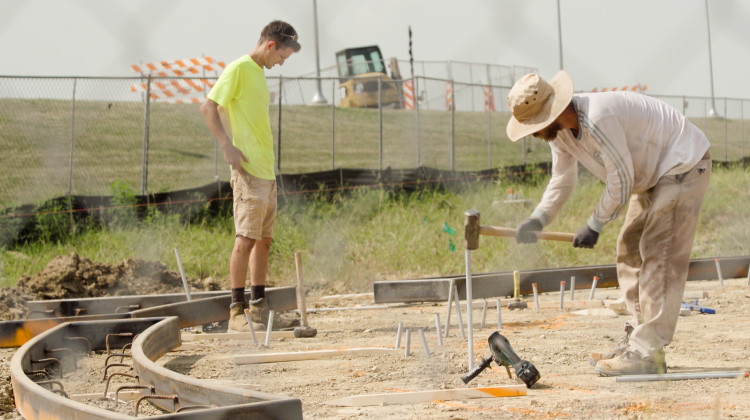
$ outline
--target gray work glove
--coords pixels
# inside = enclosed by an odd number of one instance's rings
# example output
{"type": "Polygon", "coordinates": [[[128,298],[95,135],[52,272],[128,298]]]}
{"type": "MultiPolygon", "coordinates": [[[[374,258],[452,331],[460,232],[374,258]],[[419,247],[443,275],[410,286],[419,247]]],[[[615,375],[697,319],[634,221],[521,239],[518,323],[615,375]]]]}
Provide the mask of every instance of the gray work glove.
{"type": "Polygon", "coordinates": [[[537,242],[537,237],[535,233],[541,231],[543,227],[542,223],[536,218],[531,217],[526,219],[523,223],[518,226],[517,231],[516,239],[517,243],[533,243],[537,242]]]}
{"type": "Polygon", "coordinates": [[[599,233],[590,228],[588,225],[585,225],[576,230],[575,237],[573,242],[573,246],[579,248],[593,248],[596,243],[598,239],[599,233]]]}

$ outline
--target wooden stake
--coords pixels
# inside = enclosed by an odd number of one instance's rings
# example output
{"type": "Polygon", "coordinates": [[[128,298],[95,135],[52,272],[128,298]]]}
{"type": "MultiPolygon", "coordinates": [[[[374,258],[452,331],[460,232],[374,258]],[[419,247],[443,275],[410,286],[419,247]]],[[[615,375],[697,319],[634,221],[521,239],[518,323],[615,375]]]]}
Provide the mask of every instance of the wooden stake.
{"type": "Polygon", "coordinates": [[[339,406],[360,407],[364,406],[404,404],[422,402],[429,402],[437,400],[458,400],[480,398],[526,396],[526,385],[512,385],[510,386],[501,386],[439,390],[415,391],[411,392],[391,393],[372,394],[352,396],[326,402],[326,404],[339,406]]]}
{"type": "Polygon", "coordinates": [[[374,347],[367,348],[329,349],[296,352],[264,353],[232,356],[234,362],[239,365],[291,361],[310,360],[336,357],[344,355],[361,354],[368,355],[393,353],[393,349],[374,347]]]}

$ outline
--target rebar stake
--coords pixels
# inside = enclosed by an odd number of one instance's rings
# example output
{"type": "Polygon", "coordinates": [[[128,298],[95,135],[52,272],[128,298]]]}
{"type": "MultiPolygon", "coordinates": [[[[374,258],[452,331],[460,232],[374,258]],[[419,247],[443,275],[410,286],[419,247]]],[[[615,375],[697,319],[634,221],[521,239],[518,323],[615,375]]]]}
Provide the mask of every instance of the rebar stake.
{"type": "Polygon", "coordinates": [[[480,329],[484,329],[485,325],[487,308],[488,306],[486,299],[484,301],[483,299],[482,313],[481,320],[480,329]]]}
{"type": "Polygon", "coordinates": [[[438,341],[438,345],[443,348],[443,338],[441,333],[440,322],[439,314],[435,312],[435,322],[437,335],[438,341]]]}
{"type": "Polygon", "coordinates": [[[593,278],[592,285],[590,293],[589,300],[593,300],[597,284],[598,280],[598,276],[594,276],[593,278]]]}
{"type": "Polygon", "coordinates": [[[464,330],[464,327],[460,308],[458,292],[457,286],[454,283],[454,302],[456,309],[456,313],[458,321],[459,329],[460,329],[461,337],[465,339],[466,338],[466,334],[464,330]]]}
{"type": "Polygon", "coordinates": [[[408,327],[406,330],[405,345],[404,357],[408,357],[410,352],[411,331],[408,327]]]}
{"type": "Polygon", "coordinates": [[[250,331],[252,340],[255,346],[258,346],[259,344],[256,334],[253,322],[251,316],[250,311],[247,307],[244,311],[248,323],[249,331],[250,331]]]}
{"type": "Polygon", "coordinates": [[[275,312],[271,309],[269,312],[269,316],[266,334],[264,344],[265,347],[269,347],[270,340],[275,312]]]}
{"type": "Polygon", "coordinates": [[[443,336],[447,338],[449,329],[453,299],[453,295],[455,283],[454,279],[450,279],[449,286],[448,301],[448,305],[446,319],[446,324],[443,336]]]}
{"type": "Polygon", "coordinates": [[[566,282],[565,281],[561,281],[560,284],[560,298],[559,309],[562,311],[564,308],[564,298],[565,286],[566,282]]]}
{"type": "Polygon", "coordinates": [[[497,312],[497,326],[498,330],[502,329],[502,325],[501,308],[501,299],[497,299],[497,304],[496,308],[497,312]]]}
{"type": "Polygon", "coordinates": [[[423,346],[424,351],[427,357],[430,358],[431,354],[429,349],[423,328],[419,328],[419,332],[423,346]]]}
{"type": "Polygon", "coordinates": [[[575,276],[571,276],[570,282],[571,280],[570,289],[570,299],[572,302],[575,298],[574,299],[575,289],[575,276]]]}

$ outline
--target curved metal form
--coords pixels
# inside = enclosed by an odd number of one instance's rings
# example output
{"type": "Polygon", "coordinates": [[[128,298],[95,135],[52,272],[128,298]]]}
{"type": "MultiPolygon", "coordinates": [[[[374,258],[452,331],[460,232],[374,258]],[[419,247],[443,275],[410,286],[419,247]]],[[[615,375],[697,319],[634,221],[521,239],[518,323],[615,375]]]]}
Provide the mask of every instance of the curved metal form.
{"type": "MultiPolygon", "coordinates": [[[[134,341],[132,350],[134,369],[143,384],[154,385],[157,394],[169,394],[180,395],[180,406],[214,406],[244,404],[251,406],[255,403],[259,404],[257,413],[262,412],[263,403],[275,402],[273,410],[269,412],[270,418],[289,419],[302,418],[301,407],[301,401],[297,399],[233,387],[209,384],[204,381],[174,372],[154,362],[181,344],[178,317],[169,317],[143,332],[134,341]]],[[[163,409],[172,409],[172,402],[163,405],[163,409]]],[[[152,402],[158,405],[159,401],[152,402]]]]}
{"type": "Polygon", "coordinates": [[[143,395],[152,395],[151,389],[155,389],[156,394],[171,395],[170,402],[161,408],[171,411],[181,408],[180,412],[150,417],[156,419],[208,419],[302,419],[301,400],[230,387],[221,387],[179,374],[157,365],[154,361],[181,344],[178,317],[152,318],[72,322],[61,324],[30,339],[16,352],[11,361],[10,371],[16,407],[23,417],[28,420],[46,419],[89,420],[134,419],[128,415],[85,404],[65,397],[59,389],[50,389],[33,380],[50,366],[48,354],[49,349],[69,348],[74,352],[87,354],[92,350],[103,350],[109,346],[122,347],[129,344],[134,336],[132,343],[133,368],[138,374],[139,380],[149,391],[142,390],[143,395]],[[71,340],[70,337],[85,337],[86,340],[71,340]],[[177,408],[173,401],[180,402],[177,408]]]}

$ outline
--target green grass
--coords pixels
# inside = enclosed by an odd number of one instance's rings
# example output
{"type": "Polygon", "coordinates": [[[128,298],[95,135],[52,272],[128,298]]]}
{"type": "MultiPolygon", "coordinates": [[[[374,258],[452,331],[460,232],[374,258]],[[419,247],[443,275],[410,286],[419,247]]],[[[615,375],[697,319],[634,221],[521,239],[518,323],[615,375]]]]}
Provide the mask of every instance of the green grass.
{"type": "MultiPolygon", "coordinates": [[[[426,190],[411,194],[365,188],[332,198],[314,195],[281,199],[270,263],[269,285],[295,285],[294,252],[302,251],[305,281],[316,294],[372,291],[372,281],[459,274],[464,272],[463,219],[464,210],[475,209],[481,212],[481,224],[514,227],[531,213],[531,208],[501,203],[509,187],[537,204],[548,178],[529,184],[514,184],[507,181],[478,182],[461,192],[426,190]]],[[[53,257],[74,252],[96,261],[114,263],[126,258],[140,258],[164,261],[171,270],[178,270],[173,248],[178,248],[187,275],[192,278],[214,277],[228,288],[228,261],[233,242],[232,217],[201,218],[197,223],[187,224],[174,217],[155,214],[146,221],[135,223],[114,222],[107,227],[80,229],[63,241],[47,240],[0,251],[0,285],[11,286],[22,276],[40,272],[53,257]]],[[[746,210],[750,197],[750,170],[737,167],[728,169],[715,169],[710,188],[705,200],[693,249],[693,258],[746,255],[750,244],[750,213],[746,210]]],[[[510,238],[480,237],[480,249],[473,253],[473,272],[535,269],[613,263],[616,237],[622,222],[622,216],[605,228],[594,250],[573,249],[568,243],[542,241],[535,245],[519,246],[510,238]]],[[[583,176],[572,198],[547,231],[571,232],[586,222],[602,191],[604,185],[590,176],[583,176]]]]}
{"type": "MultiPolygon", "coordinates": [[[[150,108],[147,161],[143,157],[144,131],[144,105],[137,102],[76,101],[74,115],[69,101],[44,99],[0,99],[0,147],[4,151],[0,161],[4,170],[0,186],[0,208],[33,203],[68,194],[75,195],[107,195],[111,184],[119,180],[128,182],[140,193],[143,183],[143,166],[147,164],[147,192],[154,193],[192,188],[213,182],[216,176],[227,182],[229,175],[228,167],[204,123],[197,104],[175,104],[153,103],[150,108]]],[[[380,113],[372,109],[350,109],[296,105],[271,108],[271,124],[277,143],[281,173],[288,174],[322,171],[338,168],[393,169],[415,168],[419,165],[441,169],[477,170],[550,160],[549,148],[541,141],[534,139],[512,143],[506,137],[505,128],[509,115],[504,112],[491,113],[456,111],[452,121],[450,112],[422,111],[418,115],[411,111],[388,109],[382,110],[382,149],[380,113]],[[279,111],[282,120],[279,140],[279,111]]],[[[750,153],[750,145],[745,145],[743,137],[750,138],[750,125],[739,120],[699,119],[694,122],[705,130],[712,143],[712,153],[715,160],[736,160],[750,153]]]]}

